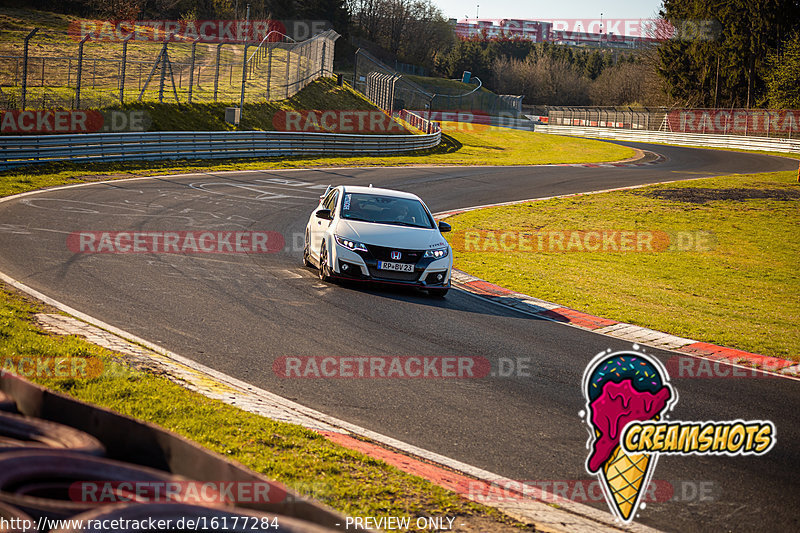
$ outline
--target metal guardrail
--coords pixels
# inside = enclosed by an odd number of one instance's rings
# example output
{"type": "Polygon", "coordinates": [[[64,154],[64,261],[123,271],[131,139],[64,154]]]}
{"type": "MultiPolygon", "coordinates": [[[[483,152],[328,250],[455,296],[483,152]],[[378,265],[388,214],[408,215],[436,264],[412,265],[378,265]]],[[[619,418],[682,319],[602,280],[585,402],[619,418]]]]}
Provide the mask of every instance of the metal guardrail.
{"type": "Polygon", "coordinates": [[[794,139],[723,135],[674,133],[653,131],[602,128],[546,125],[536,125],[535,131],[541,133],[610,139],[685,145],[692,146],[718,147],[751,150],[800,153],[800,140],[794,139]]]}
{"type": "MultiPolygon", "coordinates": [[[[482,113],[474,113],[463,111],[422,111],[418,110],[413,113],[418,116],[417,119],[424,120],[428,119],[430,123],[435,125],[441,122],[449,122],[465,124],[464,130],[468,132],[471,126],[479,130],[481,126],[489,126],[506,128],[529,131],[533,131],[536,123],[528,117],[520,118],[516,118],[506,115],[489,115],[482,113]]],[[[409,120],[401,115],[402,118],[423,131],[431,132],[422,127],[416,125],[414,120],[409,120]]],[[[400,113],[411,113],[405,110],[400,113]]]]}
{"type": "Polygon", "coordinates": [[[312,154],[328,154],[349,155],[402,153],[435,147],[441,142],[441,131],[420,135],[380,135],[248,131],[244,132],[172,132],[19,136],[0,136],[0,169],[29,164],[64,161],[77,162],[182,159],[203,159],[293,156],[312,154]]]}
{"type": "Polygon", "coordinates": [[[420,114],[405,110],[400,110],[396,115],[402,120],[406,122],[413,127],[426,134],[430,134],[441,133],[441,128],[438,122],[431,120],[427,117],[424,117],[420,114]]]}

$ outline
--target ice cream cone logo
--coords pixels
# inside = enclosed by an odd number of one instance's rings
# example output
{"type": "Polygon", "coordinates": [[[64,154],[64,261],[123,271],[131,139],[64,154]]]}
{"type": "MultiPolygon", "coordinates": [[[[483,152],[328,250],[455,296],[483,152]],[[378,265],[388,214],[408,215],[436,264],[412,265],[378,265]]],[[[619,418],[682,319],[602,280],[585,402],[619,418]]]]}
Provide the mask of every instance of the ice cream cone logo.
{"type": "Polygon", "coordinates": [[[611,511],[624,522],[630,522],[634,517],[649,484],[658,457],[649,453],[627,454],[620,445],[620,438],[626,425],[636,421],[658,420],[673,407],[677,399],[677,395],[669,383],[669,376],[659,361],[636,351],[611,353],[607,351],[597,355],[586,368],[583,379],[583,392],[586,399],[586,421],[590,428],[589,453],[586,463],[587,472],[598,476],[611,511]]]}

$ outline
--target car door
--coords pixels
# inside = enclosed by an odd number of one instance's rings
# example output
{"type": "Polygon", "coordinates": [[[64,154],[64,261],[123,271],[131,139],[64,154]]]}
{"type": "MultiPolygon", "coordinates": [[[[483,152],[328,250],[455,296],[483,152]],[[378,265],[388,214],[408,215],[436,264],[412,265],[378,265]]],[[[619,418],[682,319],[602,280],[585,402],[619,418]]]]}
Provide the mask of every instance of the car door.
{"type": "Polygon", "coordinates": [[[332,221],[316,217],[316,214],[319,210],[328,209],[335,215],[339,193],[339,189],[334,189],[326,196],[322,203],[315,211],[312,215],[311,221],[309,227],[309,238],[310,248],[315,257],[318,257],[322,240],[328,228],[332,221]]]}

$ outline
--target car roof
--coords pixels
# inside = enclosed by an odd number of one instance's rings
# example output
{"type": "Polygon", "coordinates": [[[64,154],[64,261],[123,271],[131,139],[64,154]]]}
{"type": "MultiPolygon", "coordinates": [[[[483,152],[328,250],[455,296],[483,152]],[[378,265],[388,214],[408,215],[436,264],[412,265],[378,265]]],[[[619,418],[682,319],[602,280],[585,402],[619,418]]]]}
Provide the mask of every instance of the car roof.
{"type": "Polygon", "coordinates": [[[361,193],[410,199],[420,200],[420,198],[414,194],[396,190],[372,187],[354,186],[347,185],[345,186],[341,186],[344,193],[361,193]]]}

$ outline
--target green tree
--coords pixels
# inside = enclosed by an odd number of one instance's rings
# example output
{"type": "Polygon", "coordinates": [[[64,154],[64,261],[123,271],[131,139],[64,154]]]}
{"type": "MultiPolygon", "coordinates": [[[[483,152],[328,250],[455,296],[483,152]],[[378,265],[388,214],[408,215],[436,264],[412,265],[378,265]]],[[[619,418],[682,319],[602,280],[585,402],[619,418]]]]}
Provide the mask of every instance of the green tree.
{"type": "Polygon", "coordinates": [[[682,105],[732,107],[750,106],[762,99],[765,91],[766,58],[784,38],[800,25],[800,3],[794,0],[665,0],[660,14],[677,28],[678,34],[660,45],[658,71],[665,81],[668,93],[682,105]]]}
{"type": "Polygon", "coordinates": [[[603,71],[604,63],[603,57],[598,51],[594,51],[589,57],[586,63],[585,73],[587,77],[593,80],[597,78],[603,71]]]}
{"type": "Polygon", "coordinates": [[[766,84],[767,88],[766,101],[769,107],[779,109],[800,109],[800,33],[796,33],[792,38],[786,40],[781,49],[770,54],[767,59],[768,71],[766,77],[766,84]]]}

